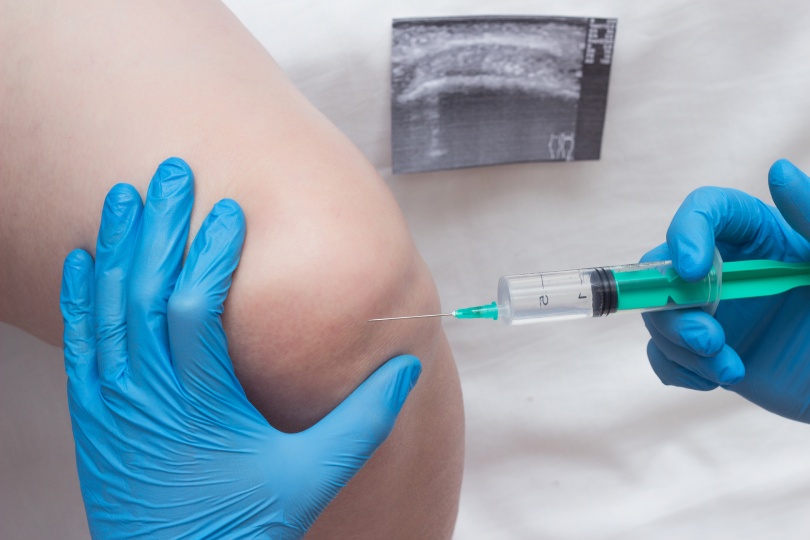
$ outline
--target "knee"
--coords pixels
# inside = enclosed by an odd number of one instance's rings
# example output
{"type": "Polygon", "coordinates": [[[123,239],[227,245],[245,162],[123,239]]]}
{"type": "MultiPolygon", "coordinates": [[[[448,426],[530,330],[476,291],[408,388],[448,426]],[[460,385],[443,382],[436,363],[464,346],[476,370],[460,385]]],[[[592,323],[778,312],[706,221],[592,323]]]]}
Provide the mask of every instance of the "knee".
{"type": "Polygon", "coordinates": [[[351,219],[339,220],[316,217],[291,231],[282,239],[270,241],[262,223],[249,225],[243,261],[234,280],[231,296],[225,309],[225,324],[235,370],[249,398],[276,428],[289,431],[304,429],[324,416],[381,364],[397,354],[410,353],[419,356],[428,372],[441,330],[439,322],[431,320],[396,323],[368,323],[368,319],[381,316],[433,312],[438,309],[438,297],[430,274],[414,247],[404,223],[397,219],[351,219]]]}

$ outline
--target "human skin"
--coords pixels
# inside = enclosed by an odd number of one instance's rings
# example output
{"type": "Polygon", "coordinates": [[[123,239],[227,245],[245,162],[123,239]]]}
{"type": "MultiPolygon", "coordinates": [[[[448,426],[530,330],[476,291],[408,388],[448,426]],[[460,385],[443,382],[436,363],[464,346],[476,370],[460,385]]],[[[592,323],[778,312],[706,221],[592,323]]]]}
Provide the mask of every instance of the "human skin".
{"type": "Polygon", "coordinates": [[[414,246],[399,208],[377,173],[352,144],[299,94],[267,53],[224,6],[211,0],[159,0],[111,2],[36,0],[0,1],[0,319],[55,345],[61,345],[62,323],[58,305],[61,265],[68,252],[79,247],[93,254],[104,195],[115,182],[131,182],[143,195],[156,166],[169,155],[183,157],[195,172],[196,200],[192,217],[191,238],[214,203],[227,196],[239,202],[246,216],[248,236],[223,316],[235,370],[250,400],[275,427],[288,432],[307,428],[328,413],[381,364],[400,353],[419,356],[424,369],[388,440],[321,515],[307,538],[449,538],[456,518],[463,459],[463,417],[459,381],[447,341],[439,324],[429,319],[390,324],[366,322],[369,318],[394,314],[434,312],[440,308],[432,278],[414,246]]]}

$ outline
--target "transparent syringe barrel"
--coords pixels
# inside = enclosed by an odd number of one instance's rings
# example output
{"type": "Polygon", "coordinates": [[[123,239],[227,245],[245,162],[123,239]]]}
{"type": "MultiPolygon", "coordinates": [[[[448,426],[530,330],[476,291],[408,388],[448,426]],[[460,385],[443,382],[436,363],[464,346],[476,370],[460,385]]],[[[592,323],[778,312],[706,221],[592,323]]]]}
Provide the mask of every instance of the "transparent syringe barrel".
{"type": "Polygon", "coordinates": [[[686,282],[675,273],[671,261],[517,275],[501,277],[498,287],[498,300],[499,318],[508,324],[525,324],[544,321],[606,316],[617,311],[646,311],[701,307],[713,314],[720,297],[722,262],[717,252],[713,265],[707,277],[697,282],[686,282]]]}
{"type": "Polygon", "coordinates": [[[589,268],[583,269],[505,276],[500,279],[498,287],[498,296],[499,318],[508,324],[525,324],[548,320],[572,319],[599,316],[616,310],[617,302],[609,290],[605,292],[602,284],[610,279],[602,269],[589,268]],[[593,295],[596,288],[598,295],[593,295]]]}

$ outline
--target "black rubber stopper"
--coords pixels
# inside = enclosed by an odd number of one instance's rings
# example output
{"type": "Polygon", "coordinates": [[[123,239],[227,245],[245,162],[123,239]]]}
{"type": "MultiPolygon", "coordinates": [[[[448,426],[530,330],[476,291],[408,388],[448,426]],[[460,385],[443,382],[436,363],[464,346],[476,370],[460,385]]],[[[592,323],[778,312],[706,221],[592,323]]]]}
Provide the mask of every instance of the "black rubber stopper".
{"type": "Polygon", "coordinates": [[[593,316],[596,317],[606,316],[617,311],[618,305],[618,291],[616,282],[612,272],[601,267],[595,268],[591,276],[593,316]]]}

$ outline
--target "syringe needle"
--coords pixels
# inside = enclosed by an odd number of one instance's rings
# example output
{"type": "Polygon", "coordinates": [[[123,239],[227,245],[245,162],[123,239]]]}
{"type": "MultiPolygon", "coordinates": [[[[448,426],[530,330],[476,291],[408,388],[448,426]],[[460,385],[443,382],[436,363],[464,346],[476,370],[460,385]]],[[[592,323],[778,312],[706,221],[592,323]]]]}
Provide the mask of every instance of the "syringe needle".
{"type": "Polygon", "coordinates": [[[499,309],[495,301],[491,303],[484,305],[458,309],[449,313],[409,316],[371,319],[366,322],[398,320],[437,317],[453,317],[461,319],[486,318],[497,320],[498,318],[499,309]]]}
{"type": "Polygon", "coordinates": [[[434,317],[450,317],[454,315],[452,313],[448,314],[433,314],[425,315],[407,316],[384,318],[371,319],[366,322],[385,321],[397,320],[408,319],[425,318],[434,317]]]}

